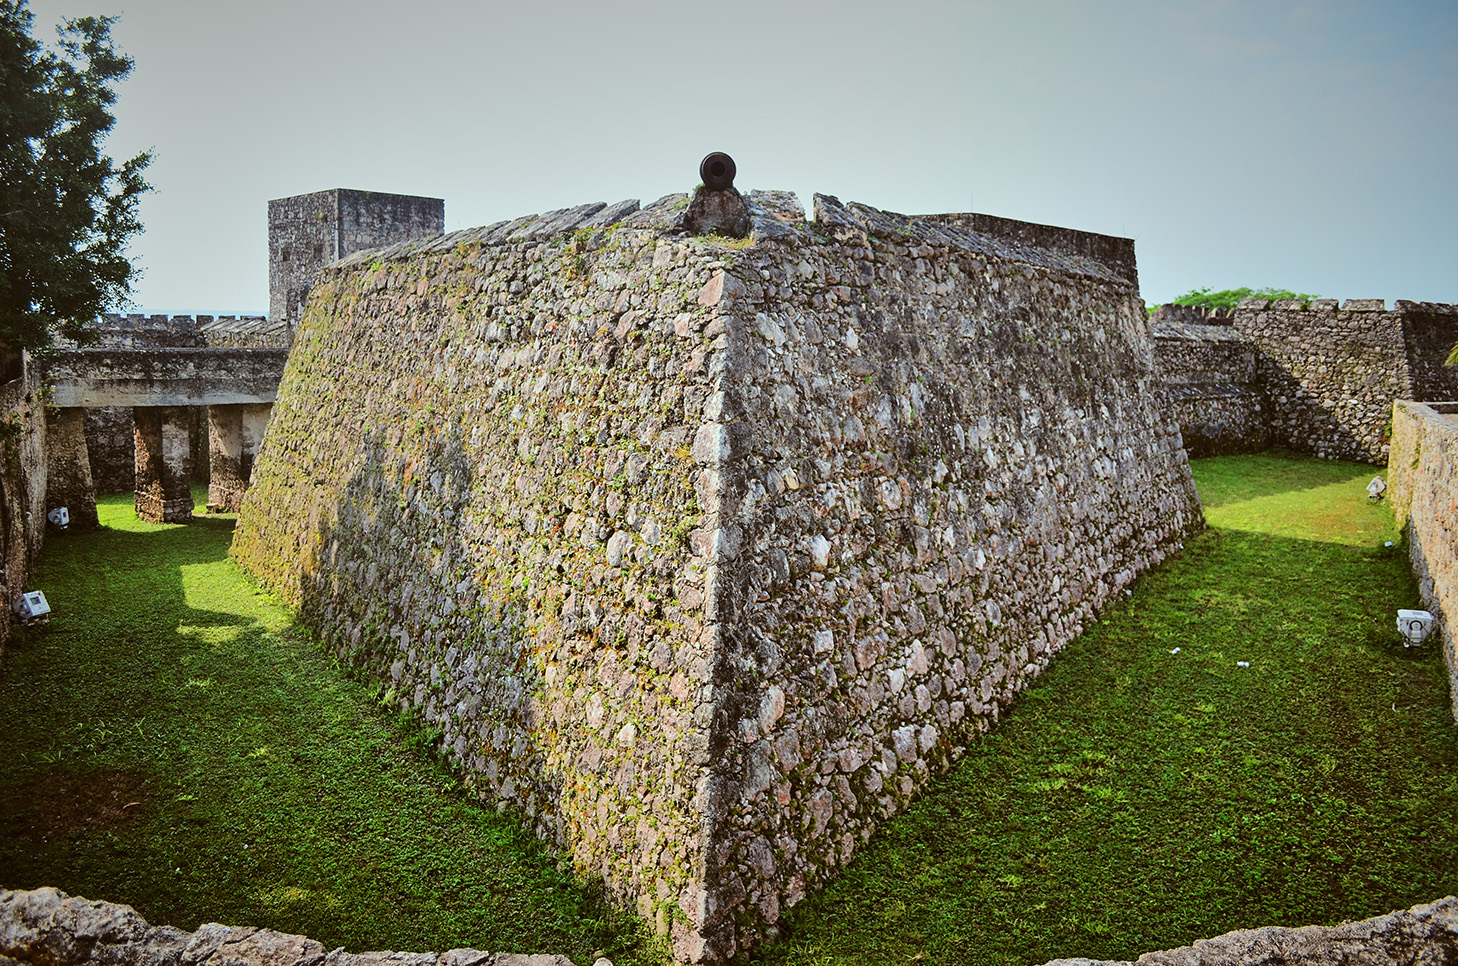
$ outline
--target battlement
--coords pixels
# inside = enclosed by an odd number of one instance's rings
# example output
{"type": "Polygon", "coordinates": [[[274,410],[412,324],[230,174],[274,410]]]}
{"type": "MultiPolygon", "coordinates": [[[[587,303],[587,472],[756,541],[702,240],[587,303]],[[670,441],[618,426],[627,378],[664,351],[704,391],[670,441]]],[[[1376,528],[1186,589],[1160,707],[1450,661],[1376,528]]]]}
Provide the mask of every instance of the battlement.
{"type": "Polygon", "coordinates": [[[1169,303],[1158,307],[1151,318],[1153,324],[1172,324],[1207,326],[1229,326],[1233,315],[1232,309],[1191,306],[1169,303]]]}
{"type": "MultiPolygon", "coordinates": [[[[95,331],[99,338],[88,346],[96,348],[288,348],[292,338],[292,330],[281,322],[271,322],[266,316],[238,315],[207,315],[131,314],[105,313],[96,320],[95,331]]],[[[57,340],[57,347],[65,349],[81,348],[74,340],[57,340]]]]}

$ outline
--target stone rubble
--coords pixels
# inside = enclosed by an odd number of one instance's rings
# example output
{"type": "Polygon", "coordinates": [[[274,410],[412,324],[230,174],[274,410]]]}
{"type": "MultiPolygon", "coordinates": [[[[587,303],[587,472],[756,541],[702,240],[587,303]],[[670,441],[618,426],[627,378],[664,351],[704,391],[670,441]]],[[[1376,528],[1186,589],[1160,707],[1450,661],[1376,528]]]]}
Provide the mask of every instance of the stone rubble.
{"type": "MultiPolygon", "coordinates": [[[[568,957],[548,954],[491,953],[470,949],[456,949],[440,953],[360,952],[332,951],[312,939],[257,927],[236,927],[207,922],[191,933],[169,926],[151,926],[132,907],[70,896],[52,887],[26,891],[0,890],[0,966],[79,966],[94,963],[134,966],[574,966],[568,957]]],[[[613,966],[609,960],[600,957],[592,966],[613,966]]]]}

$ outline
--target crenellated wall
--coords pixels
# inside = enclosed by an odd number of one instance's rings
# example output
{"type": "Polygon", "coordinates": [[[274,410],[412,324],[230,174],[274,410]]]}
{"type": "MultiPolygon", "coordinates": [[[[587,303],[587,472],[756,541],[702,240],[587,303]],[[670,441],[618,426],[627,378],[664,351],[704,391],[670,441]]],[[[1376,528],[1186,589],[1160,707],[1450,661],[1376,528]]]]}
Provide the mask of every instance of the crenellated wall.
{"type": "Polygon", "coordinates": [[[751,192],[754,232],[746,243],[686,236],[676,230],[688,198],[569,209],[343,259],[315,281],[238,525],[234,557],[295,604],[337,652],[378,674],[394,700],[420,709],[484,795],[519,808],[587,874],[658,922],[684,961],[723,960],[748,947],[964,749],[1106,602],[1203,523],[1175,423],[1161,412],[1146,317],[1132,282],[1100,259],[818,197],[813,225],[792,195],[751,192]]]}

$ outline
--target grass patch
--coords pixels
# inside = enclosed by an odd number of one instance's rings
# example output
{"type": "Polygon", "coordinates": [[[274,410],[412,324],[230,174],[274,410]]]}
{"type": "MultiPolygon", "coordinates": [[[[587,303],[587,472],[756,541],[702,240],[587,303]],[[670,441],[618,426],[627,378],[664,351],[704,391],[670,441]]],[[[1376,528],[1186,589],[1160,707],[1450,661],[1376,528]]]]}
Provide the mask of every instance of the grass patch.
{"type": "Polygon", "coordinates": [[[1440,657],[1434,647],[1405,650],[1394,628],[1395,610],[1418,601],[1406,557],[1387,510],[1364,499],[1373,468],[1274,454],[1196,460],[1195,474],[1211,526],[1058,658],[992,734],[975,743],[964,762],[878,835],[836,882],[792,911],[779,942],[761,953],[769,963],[1037,963],[1072,955],[1127,960],[1237,928],[1355,920],[1458,892],[1458,743],[1440,657]]]}
{"type": "Polygon", "coordinates": [[[55,611],[51,626],[12,637],[0,678],[4,726],[0,758],[0,885],[14,889],[53,885],[69,893],[131,904],[152,922],[192,929],[204,921],[264,925],[353,950],[478,948],[498,951],[557,952],[588,963],[600,949],[619,963],[659,959],[636,920],[612,911],[597,891],[582,888],[527,831],[462,793],[457,778],[430,752],[430,737],[414,722],[378,706],[373,687],[351,679],[297,627],[285,609],[250,583],[226,557],[234,522],[232,517],[200,516],[185,526],[141,523],[127,494],[99,501],[103,530],[52,535],[32,586],[44,589],[55,611]]]}

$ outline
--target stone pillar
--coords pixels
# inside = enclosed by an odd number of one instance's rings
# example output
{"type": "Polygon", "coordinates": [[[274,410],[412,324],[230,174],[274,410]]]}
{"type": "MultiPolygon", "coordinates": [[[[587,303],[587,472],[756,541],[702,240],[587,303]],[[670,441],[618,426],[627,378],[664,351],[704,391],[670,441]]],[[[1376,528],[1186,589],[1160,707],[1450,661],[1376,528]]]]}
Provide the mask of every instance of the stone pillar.
{"type": "Polygon", "coordinates": [[[262,444],[271,414],[272,403],[250,403],[242,405],[243,446],[240,461],[240,473],[246,484],[251,484],[252,471],[262,444]]]}
{"type": "Polygon", "coordinates": [[[68,407],[63,409],[49,409],[46,420],[47,474],[46,511],[62,506],[68,508],[71,527],[90,529],[99,526],[96,502],[85,432],[85,409],[68,407]]]}
{"type": "Polygon", "coordinates": [[[239,404],[211,405],[207,407],[208,446],[210,466],[208,512],[235,512],[240,508],[247,486],[247,477],[243,471],[241,462],[244,448],[243,405],[239,404]]]}
{"type": "Polygon", "coordinates": [[[190,411],[185,407],[136,407],[133,411],[136,465],[135,507],[138,518],[150,522],[185,522],[190,520],[194,506],[191,493],[190,411]]]}

